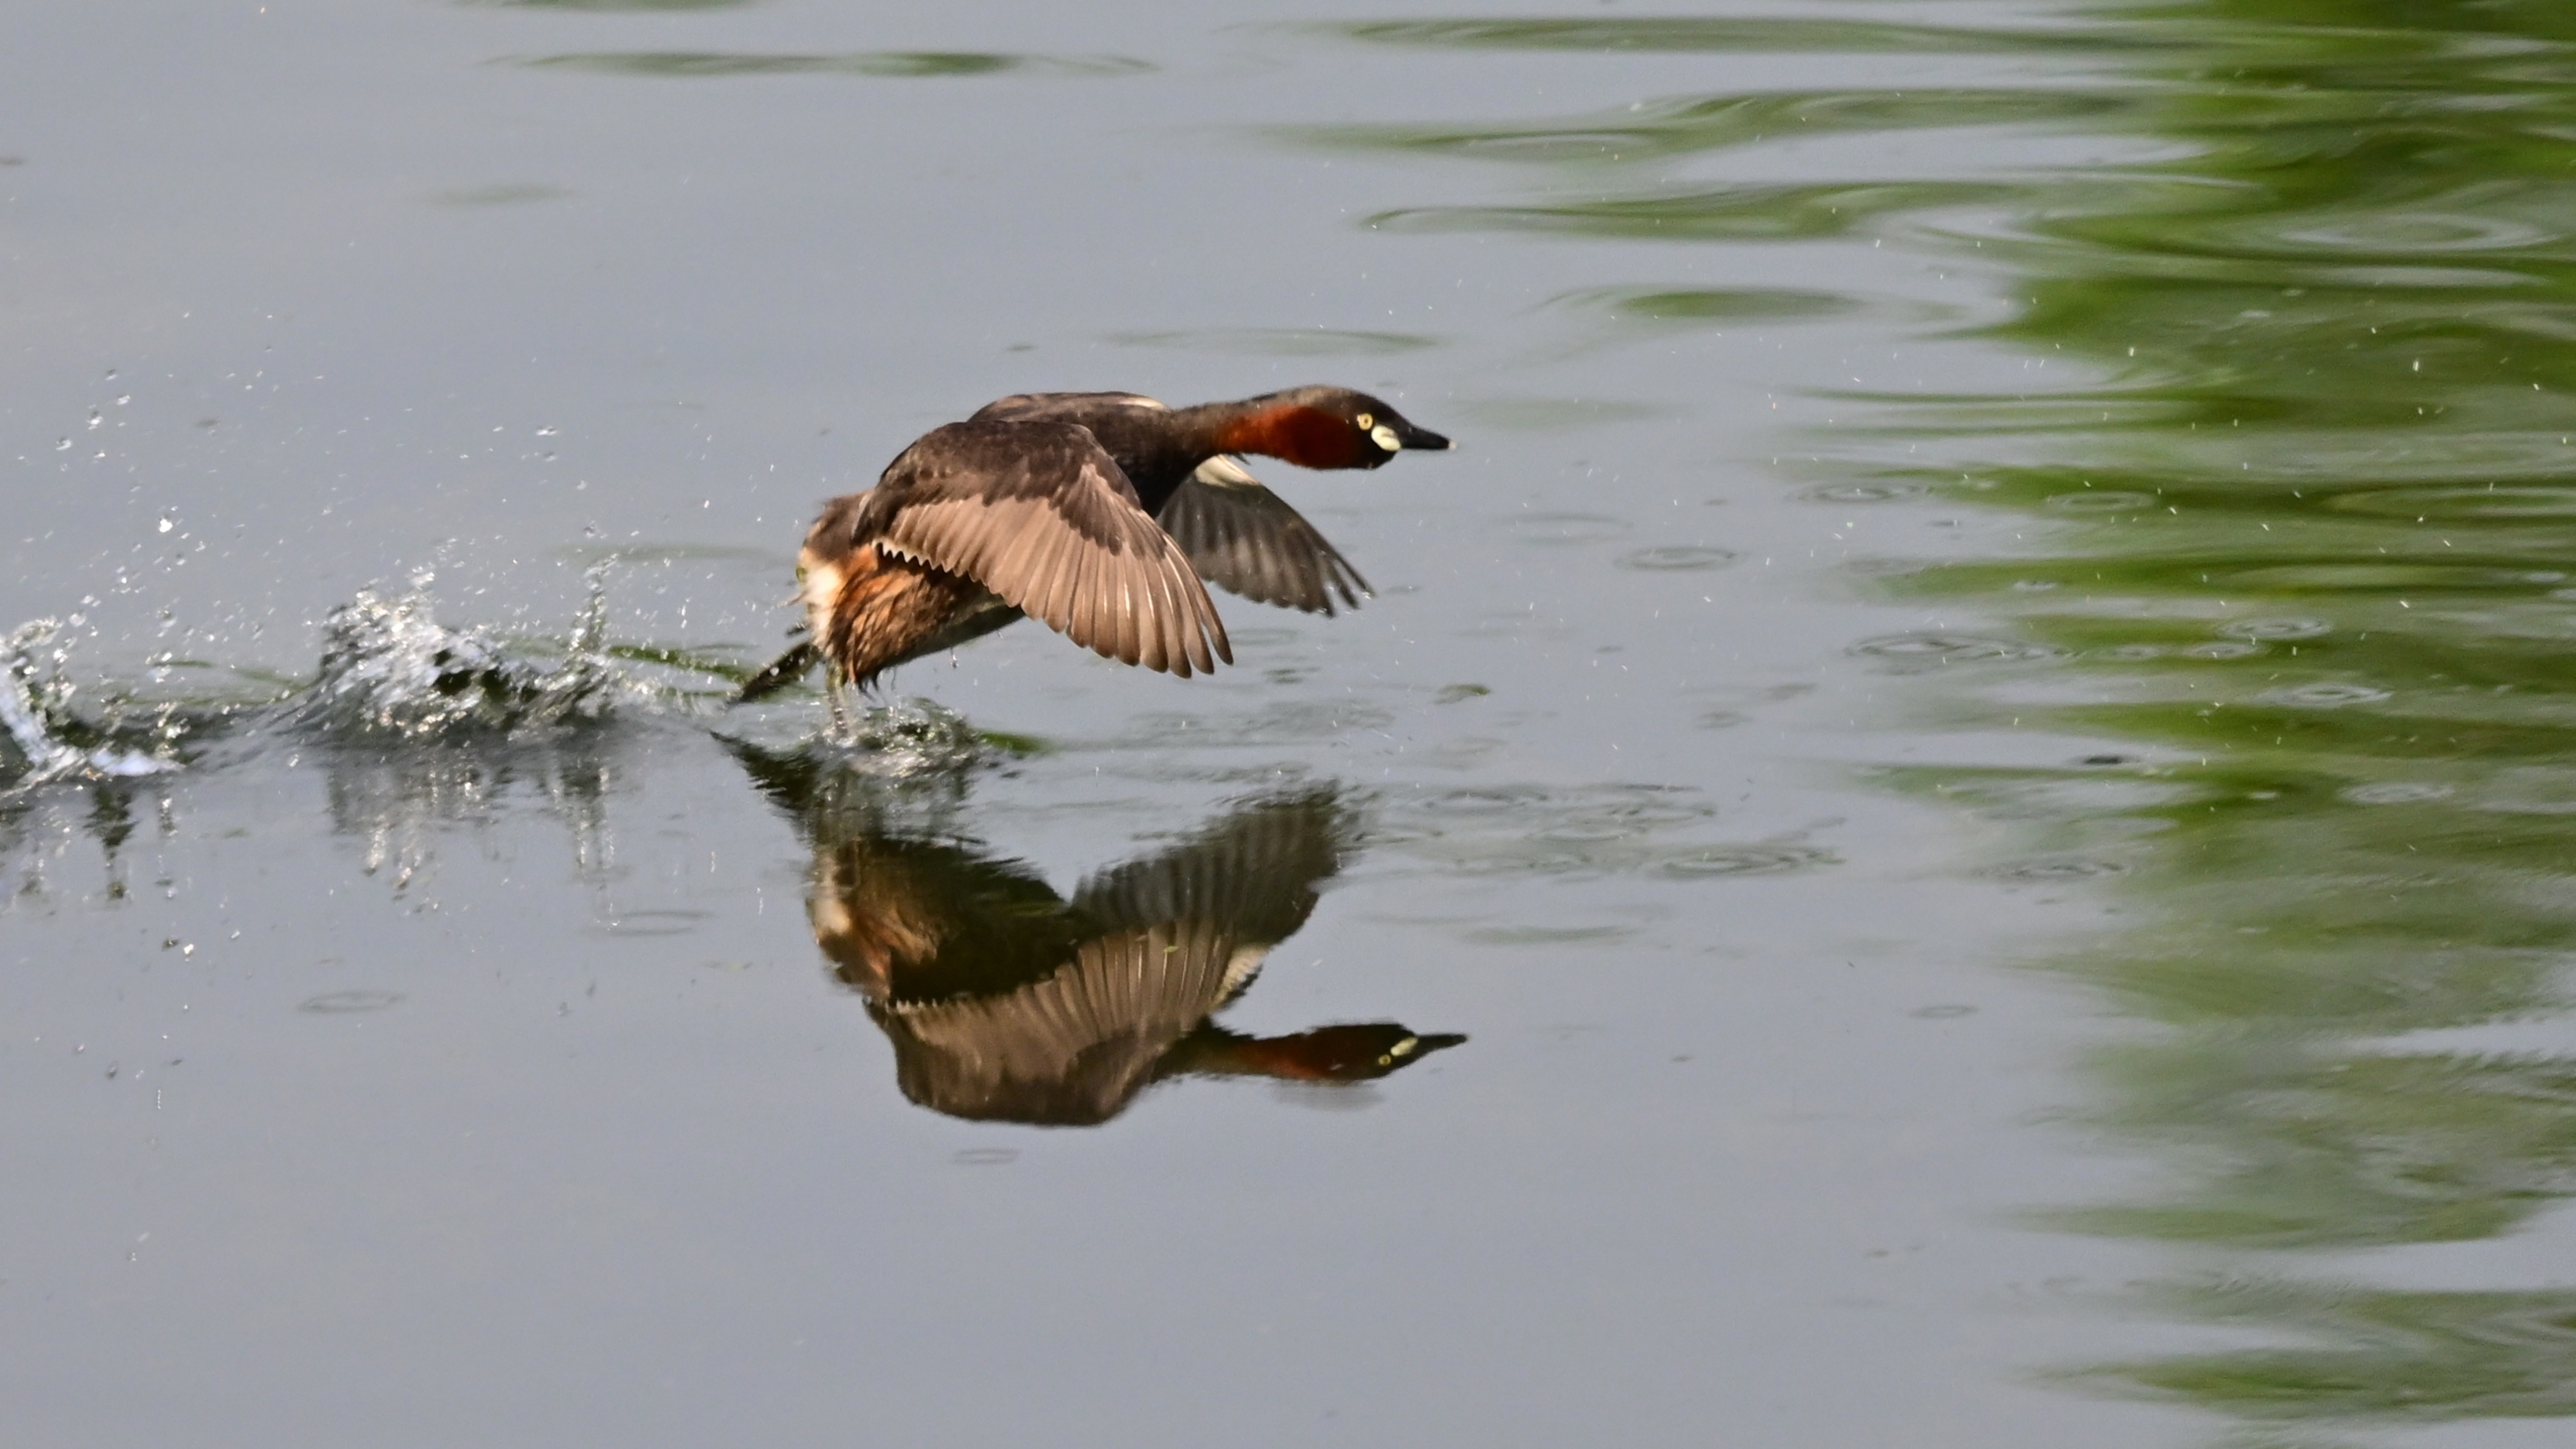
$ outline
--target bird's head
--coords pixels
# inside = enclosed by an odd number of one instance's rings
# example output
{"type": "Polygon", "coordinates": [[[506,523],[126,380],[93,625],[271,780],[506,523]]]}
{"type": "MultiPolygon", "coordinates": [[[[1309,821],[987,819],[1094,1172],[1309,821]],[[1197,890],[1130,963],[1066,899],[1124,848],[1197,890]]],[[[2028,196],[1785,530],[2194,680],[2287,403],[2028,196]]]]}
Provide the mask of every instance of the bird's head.
{"type": "Polygon", "coordinates": [[[1382,400],[1348,388],[1315,385],[1253,399],[1218,439],[1223,452],[1274,456],[1310,469],[1378,468],[1402,451],[1446,450],[1454,446],[1449,438],[1415,425],[1382,400]]]}

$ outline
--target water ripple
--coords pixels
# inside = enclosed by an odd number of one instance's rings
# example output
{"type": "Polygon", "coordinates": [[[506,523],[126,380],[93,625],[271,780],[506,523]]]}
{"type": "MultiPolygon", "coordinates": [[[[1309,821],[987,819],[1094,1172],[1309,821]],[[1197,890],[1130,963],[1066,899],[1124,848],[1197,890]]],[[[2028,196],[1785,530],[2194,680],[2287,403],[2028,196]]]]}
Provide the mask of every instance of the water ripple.
{"type": "Polygon", "coordinates": [[[1394,209],[1365,219],[1370,228],[1401,232],[1519,232],[1680,241],[1776,241],[1811,240],[1847,234],[1885,215],[2003,202],[2013,189],[1996,184],[1964,182],[1892,182],[1845,184],[1748,183],[1717,187],[1514,206],[1440,206],[1394,209]]]}
{"type": "Polygon", "coordinates": [[[684,79],[813,74],[892,78],[937,78],[1029,73],[1103,77],[1136,74],[1156,69],[1150,62],[1115,56],[1070,57],[990,52],[940,51],[875,51],[832,53],[766,53],[674,51],[605,51],[507,57],[501,63],[529,68],[578,71],[610,75],[684,79]]]}
{"type": "Polygon", "coordinates": [[[1666,546],[1637,551],[1621,556],[1614,565],[1629,570],[1656,572],[1706,572],[1724,568],[1736,562],[1741,555],[1732,550],[1702,546],[1666,546]]]}
{"type": "Polygon", "coordinates": [[[2305,709],[2333,709],[2385,701],[2392,697],[2391,691],[2357,683],[2343,682],[2319,682],[2267,692],[2260,697],[2265,701],[2305,709]]]}
{"type": "Polygon", "coordinates": [[[2062,652],[2044,645],[1999,638],[1935,631],[1922,631],[1876,637],[1852,645],[1849,653],[1884,660],[1892,667],[1903,669],[1940,667],[1955,664],[2026,661],[2059,658],[2062,652]]]}
{"type": "Polygon", "coordinates": [[[2043,52],[2168,51],[2185,48],[2181,38],[2144,31],[2120,32],[2092,26],[2084,29],[1961,27],[1802,17],[1548,17],[1335,22],[1309,28],[1372,44],[1467,49],[1522,49],[1603,52],[1647,51],[1684,53],[1829,52],[1922,54],[2043,52]]]}

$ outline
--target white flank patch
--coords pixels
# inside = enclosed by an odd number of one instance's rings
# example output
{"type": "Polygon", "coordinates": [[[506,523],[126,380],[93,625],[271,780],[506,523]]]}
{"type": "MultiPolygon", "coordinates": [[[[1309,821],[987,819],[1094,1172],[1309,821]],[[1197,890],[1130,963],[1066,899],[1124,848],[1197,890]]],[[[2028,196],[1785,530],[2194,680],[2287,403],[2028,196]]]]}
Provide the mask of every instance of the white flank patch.
{"type": "Polygon", "coordinates": [[[1217,487],[1261,487],[1260,481],[1246,470],[1238,460],[1228,456],[1220,455],[1209,459],[1196,469],[1193,476],[1199,482],[1217,487]]]}
{"type": "Polygon", "coordinates": [[[843,575],[837,567],[814,560],[809,556],[805,564],[801,598],[806,607],[810,624],[816,631],[815,637],[821,638],[833,602],[837,597],[843,582],[843,575]]]}

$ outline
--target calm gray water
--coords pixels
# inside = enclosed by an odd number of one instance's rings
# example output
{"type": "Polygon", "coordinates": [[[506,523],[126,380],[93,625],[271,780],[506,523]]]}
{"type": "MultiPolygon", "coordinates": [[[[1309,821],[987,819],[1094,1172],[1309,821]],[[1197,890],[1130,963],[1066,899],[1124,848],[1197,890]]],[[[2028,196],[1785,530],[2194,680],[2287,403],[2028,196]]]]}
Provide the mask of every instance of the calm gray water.
{"type": "Polygon", "coordinates": [[[1865,4],[1334,7],[555,0],[136,4],[18,14],[0,62],[0,713],[0,1403],[31,1445],[1411,1444],[2544,1445],[2576,1410],[2576,1048],[2565,1013],[2576,792],[2569,417],[2576,16],[2525,3],[1865,4]],[[905,671],[855,747],[829,742],[819,694],[728,710],[728,683],[780,646],[794,545],[820,498],[863,486],[915,434],[1014,390],[1122,388],[1193,402],[1320,380],[1371,389],[1461,446],[1360,475],[1256,464],[1377,586],[1363,609],[1323,620],[1222,598],[1237,666],[1186,683],[1108,664],[1029,624],[905,671]],[[888,978],[882,941],[949,942],[916,977],[888,978]]]}

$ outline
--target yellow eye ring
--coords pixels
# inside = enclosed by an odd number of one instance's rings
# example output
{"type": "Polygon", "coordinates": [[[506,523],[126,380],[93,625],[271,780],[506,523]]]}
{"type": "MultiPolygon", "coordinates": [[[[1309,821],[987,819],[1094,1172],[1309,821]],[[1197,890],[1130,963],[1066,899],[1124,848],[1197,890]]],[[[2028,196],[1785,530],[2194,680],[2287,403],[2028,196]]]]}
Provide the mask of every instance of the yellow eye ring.
{"type": "Polygon", "coordinates": [[[1374,426],[1375,420],[1372,414],[1363,412],[1356,416],[1354,421],[1357,428],[1363,432],[1371,430],[1374,426]]]}

